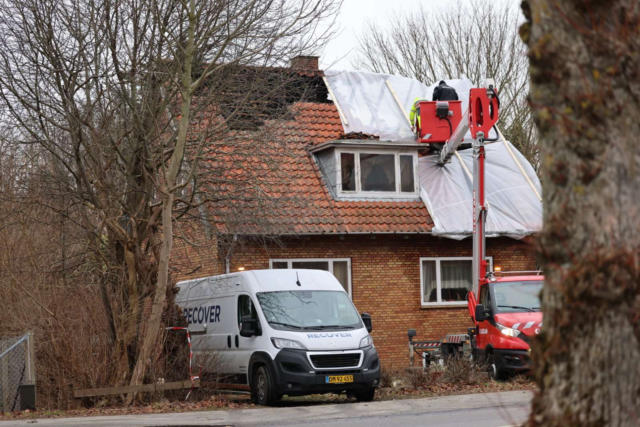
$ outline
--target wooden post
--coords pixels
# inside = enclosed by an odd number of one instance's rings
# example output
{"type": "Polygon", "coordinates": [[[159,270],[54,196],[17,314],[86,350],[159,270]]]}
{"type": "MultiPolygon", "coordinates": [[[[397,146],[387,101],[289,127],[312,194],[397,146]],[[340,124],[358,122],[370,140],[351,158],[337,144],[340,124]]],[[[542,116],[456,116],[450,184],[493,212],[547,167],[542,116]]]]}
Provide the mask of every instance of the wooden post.
{"type": "Polygon", "coordinates": [[[399,99],[395,91],[391,85],[388,80],[384,82],[386,83],[386,85],[391,93],[393,97],[401,112],[406,119],[409,124],[410,127],[414,126],[413,125],[410,120],[409,115],[404,109],[402,104],[399,99]]]}
{"type": "Polygon", "coordinates": [[[75,392],[76,388],[74,384],[69,384],[68,386],[69,392],[68,409],[71,410],[77,410],[82,408],[82,402],[80,398],[76,398],[75,396],[75,392]]]}

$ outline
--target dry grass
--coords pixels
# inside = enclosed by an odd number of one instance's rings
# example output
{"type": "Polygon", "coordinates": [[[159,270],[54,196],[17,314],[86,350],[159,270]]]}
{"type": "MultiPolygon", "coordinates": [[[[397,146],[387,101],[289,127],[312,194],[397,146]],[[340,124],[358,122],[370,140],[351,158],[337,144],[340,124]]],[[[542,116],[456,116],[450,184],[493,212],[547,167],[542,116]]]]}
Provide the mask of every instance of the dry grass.
{"type": "Polygon", "coordinates": [[[449,357],[444,368],[440,380],[447,383],[454,383],[471,385],[480,384],[488,379],[486,366],[474,363],[462,357],[449,357]]]}
{"type": "MultiPolygon", "coordinates": [[[[490,380],[485,365],[472,363],[467,359],[461,357],[457,358],[449,358],[445,365],[430,365],[426,370],[421,367],[398,369],[390,367],[381,367],[381,387],[405,392],[409,390],[437,389],[455,389],[464,390],[465,388],[484,387],[491,389],[490,391],[506,391],[520,388],[529,389],[534,386],[532,379],[523,375],[515,376],[504,382],[498,382],[490,380]]],[[[394,394],[393,390],[390,394],[394,394]]]]}
{"type": "Polygon", "coordinates": [[[403,378],[406,384],[416,389],[427,387],[431,385],[436,381],[438,376],[432,371],[426,371],[421,368],[407,368],[404,372],[403,378]]]}
{"type": "Polygon", "coordinates": [[[393,381],[398,378],[398,370],[384,366],[381,366],[381,387],[393,387],[393,381]]]}

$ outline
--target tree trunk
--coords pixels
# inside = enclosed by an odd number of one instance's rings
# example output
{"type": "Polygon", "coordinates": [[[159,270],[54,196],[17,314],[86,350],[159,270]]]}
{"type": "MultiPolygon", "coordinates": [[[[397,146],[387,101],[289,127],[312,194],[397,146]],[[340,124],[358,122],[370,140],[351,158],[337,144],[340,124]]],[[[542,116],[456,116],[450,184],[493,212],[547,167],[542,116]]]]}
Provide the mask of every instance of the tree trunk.
{"type": "MultiPolygon", "coordinates": [[[[157,340],[165,306],[169,276],[169,263],[173,245],[172,214],[174,196],[172,192],[164,196],[162,208],[162,238],[158,270],[157,284],[154,290],[151,313],[148,319],[143,319],[147,324],[141,348],[133,372],[130,385],[137,385],[142,384],[151,359],[153,349],[157,340]]],[[[127,405],[131,404],[135,394],[128,394],[126,401],[127,405]]]]}
{"type": "Polygon", "coordinates": [[[530,99],[539,131],[544,191],[544,228],[539,240],[539,252],[546,276],[542,299],[545,326],[533,347],[535,373],[539,388],[528,426],[637,426],[640,422],[640,145],[640,65],[639,8],[636,0],[574,0],[570,1],[530,0],[521,3],[528,21],[521,27],[521,36],[529,47],[532,85],[530,99]]]}

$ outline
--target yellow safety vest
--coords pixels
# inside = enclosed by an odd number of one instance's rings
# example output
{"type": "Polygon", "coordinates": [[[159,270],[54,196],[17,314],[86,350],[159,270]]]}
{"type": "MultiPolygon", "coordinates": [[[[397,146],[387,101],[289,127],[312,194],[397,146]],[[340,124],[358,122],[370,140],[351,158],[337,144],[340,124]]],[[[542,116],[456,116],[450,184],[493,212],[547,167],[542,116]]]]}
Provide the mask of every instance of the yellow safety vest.
{"type": "Polygon", "coordinates": [[[428,101],[430,100],[424,98],[418,97],[417,96],[414,100],[412,107],[410,111],[409,118],[411,125],[415,125],[417,121],[418,123],[420,118],[419,114],[417,110],[416,103],[420,101],[428,101]]]}

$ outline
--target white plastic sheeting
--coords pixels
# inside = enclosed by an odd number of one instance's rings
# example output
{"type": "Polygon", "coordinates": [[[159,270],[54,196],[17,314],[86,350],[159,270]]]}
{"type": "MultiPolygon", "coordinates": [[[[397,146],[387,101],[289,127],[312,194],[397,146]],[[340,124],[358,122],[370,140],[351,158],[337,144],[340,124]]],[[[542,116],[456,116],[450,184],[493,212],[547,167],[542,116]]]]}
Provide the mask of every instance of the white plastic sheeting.
{"type": "Polygon", "coordinates": [[[334,94],[337,102],[346,118],[347,124],[343,123],[345,133],[360,132],[379,136],[381,141],[413,141],[414,137],[408,119],[408,114],[415,98],[427,93],[427,86],[417,80],[385,74],[379,74],[361,71],[326,71],[325,75],[334,94]],[[403,108],[401,110],[386,82],[388,81],[393,88],[397,97],[403,108]]]}
{"type": "MultiPolygon", "coordinates": [[[[415,141],[408,118],[409,113],[416,98],[431,100],[434,89],[439,82],[429,86],[413,79],[386,74],[380,74],[362,71],[325,71],[326,77],[344,116],[343,125],[345,133],[360,132],[378,136],[383,141],[415,141]],[[391,90],[395,91],[395,98],[391,90]]],[[[469,92],[473,85],[464,75],[461,79],[445,80],[448,85],[455,88],[462,103],[462,113],[468,108],[469,92]]],[[[496,138],[492,130],[487,138],[496,138]]],[[[469,133],[464,139],[470,139],[469,133]]]]}
{"type": "MultiPolygon", "coordinates": [[[[531,165],[509,142],[501,141],[485,145],[486,157],[485,166],[485,193],[488,206],[486,237],[506,236],[519,239],[531,234],[539,232],[542,228],[542,204],[505,146],[509,144],[511,150],[538,192],[542,195],[540,182],[531,165]]],[[[471,235],[473,227],[473,182],[455,155],[445,167],[436,165],[437,156],[429,156],[419,159],[420,196],[426,205],[434,223],[433,234],[454,239],[462,239],[471,235]]],[[[473,149],[459,151],[461,159],[473,175],[473,149]]]]}
{"type": "MultiPolygon", "coordinates": [[[[428,87],[417,80],[386,74],[379,74],[361,71],[326,71],[325,75],[343,115],[343,125],[345,133],[360,132],[379,136],[381,141],[415,141],[408,118],[415,97],[431,100],[433,92],[439,81],[428,87]]],[[[542,204],[504,145],[508,143],[519,163],[537,190],[541,194],[540,181],[528,161],[508,142],[486,144],[486,197],[489,203],[486,237],[507,236],[518,239],[540,231],[542,227],[542,204]]],[[[451,162],[444,167],[437,166],[435,155],[419,159],[420,194],[434,222],[433,234],[456,239],[462,239],[472,234],[472,180],[463,168],[458,158],[454,156],[451,162]]],[[[464,75],[461,79],[445,80],[448,85],[455,88],[462,103],[463,114],[467,109],[470,89],[474,86],[464,75]]],[[[468,169],[473,172],[472,149],[458,152],[468,169]]],[[[492,129],[487,137],[493,140],[496,136],[492,129]]],[[[467,133],[465,140],[470,142],[471,136],[467,133]]]]}

